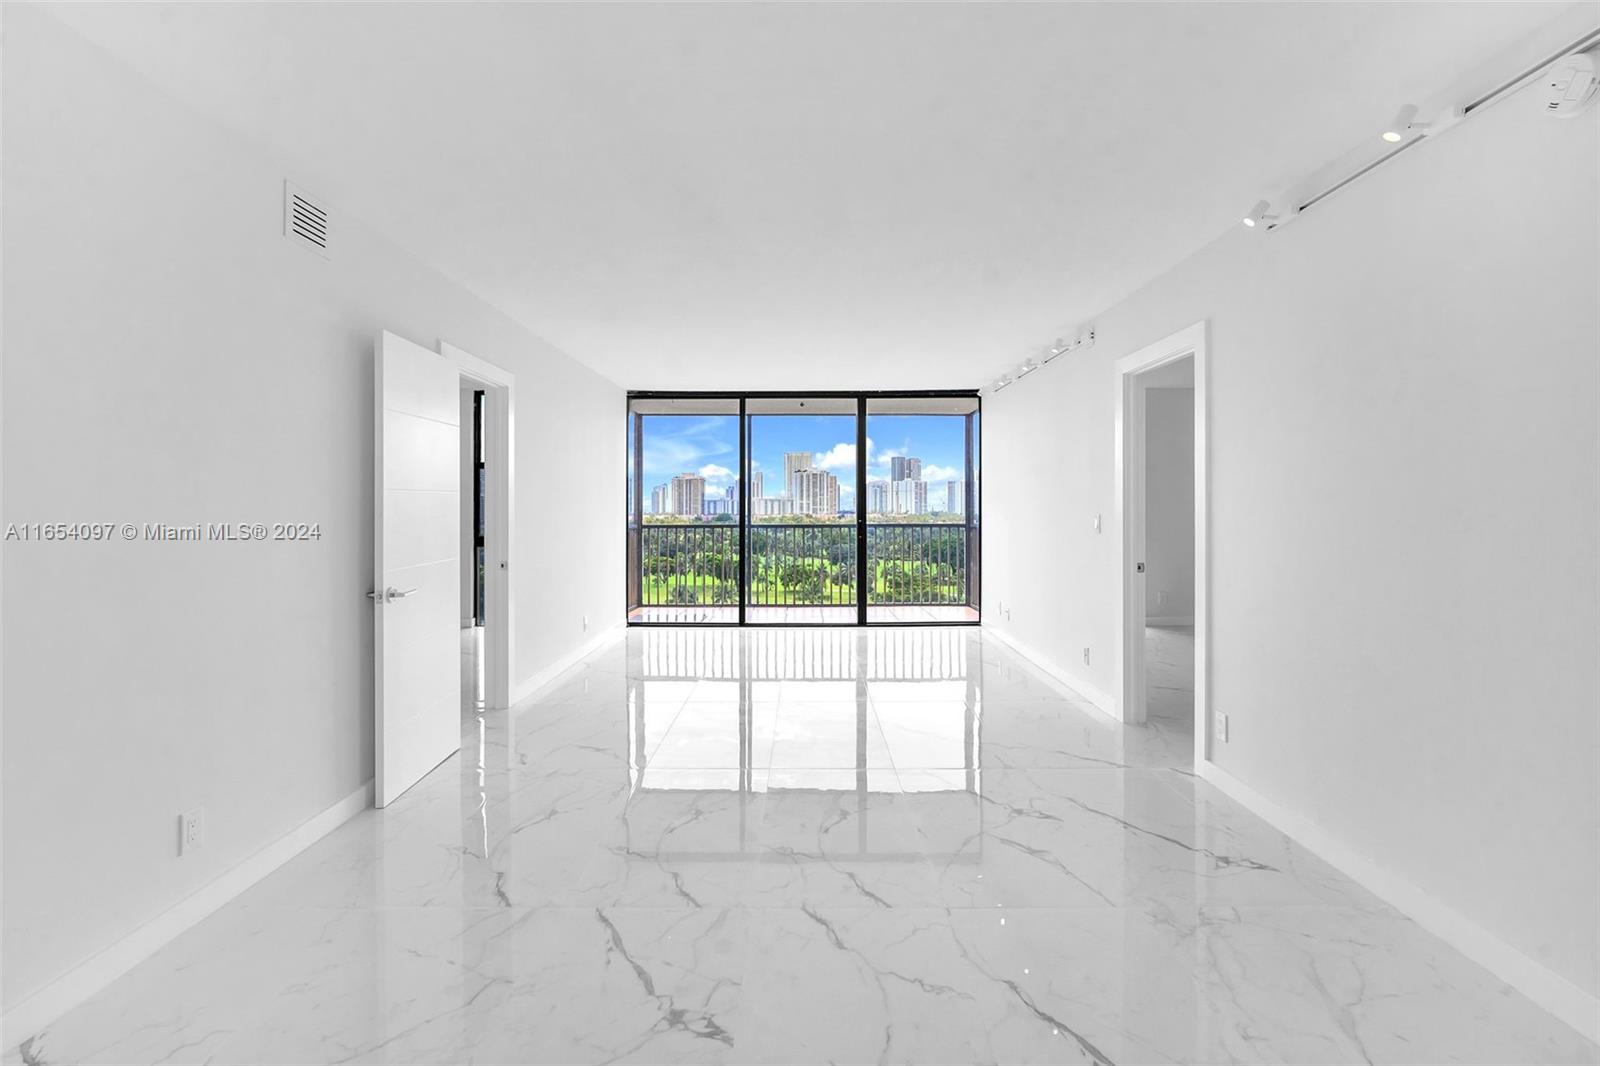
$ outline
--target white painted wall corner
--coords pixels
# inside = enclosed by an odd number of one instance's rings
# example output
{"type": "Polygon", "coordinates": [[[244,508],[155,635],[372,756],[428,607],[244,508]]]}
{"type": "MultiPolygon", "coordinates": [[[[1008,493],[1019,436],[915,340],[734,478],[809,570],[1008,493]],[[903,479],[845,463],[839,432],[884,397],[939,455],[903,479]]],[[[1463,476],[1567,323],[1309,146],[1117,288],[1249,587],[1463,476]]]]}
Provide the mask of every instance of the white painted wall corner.
{"type": "Polygon", "coordinates": [[[561,675],[590,655],[604,648],[624,634],[627,628],[624,622],[618,622],[601,632],[589,641],[556,660],[530,677],[516,684],[513,690],[511,702],[513,706],[522,703],[556,680],[561,675]]]}
{"type": "Polygon", "coordinates": [[[1367,857],[1307,817],[1288,810],[1213,763],[1203,762],[1197,768],[1198,775],[1444,941],[1590,1040],[1600,1043],[1600,1000],[1533,959],[1437,898],[1367,857]]]}
{"type": "Polygon", "coordinates": [[[0,1021],[0,1047],[14,1047],[125,974],[306,849],[373,804],[373,781],[368,782],[247,858],[108,947],[86,959],[8,1010],[0,1021]]]}
{"type": "Polygon", "coordinates": [[[1070,697],[1085,701],[1113,721],[1120,722],[1114,699],[1102,690],[1062,667],[1041,653],[1017,641],[1015,637],[987,623],[983,628],[984,635],[998,640],[1026,659],[1047,678],[1062,687],[1070,697]]]}

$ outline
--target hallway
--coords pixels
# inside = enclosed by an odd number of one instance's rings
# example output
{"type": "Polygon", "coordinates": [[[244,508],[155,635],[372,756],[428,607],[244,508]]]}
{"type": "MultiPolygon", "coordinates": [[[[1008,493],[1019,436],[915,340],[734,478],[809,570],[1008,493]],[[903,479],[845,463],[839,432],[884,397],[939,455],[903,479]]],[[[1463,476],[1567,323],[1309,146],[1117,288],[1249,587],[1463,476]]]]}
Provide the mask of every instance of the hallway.
{"type": "Polygon", "coordinates": [[[6,1058],[6,1062],[1091,1062],[1594,1062],[1597,1048],[1191,774],[1187,732],[1117,726],[979,629],[630,629],[508,714],[464,701],[461,752],[388,809],[365,811],[6,1058]]]}

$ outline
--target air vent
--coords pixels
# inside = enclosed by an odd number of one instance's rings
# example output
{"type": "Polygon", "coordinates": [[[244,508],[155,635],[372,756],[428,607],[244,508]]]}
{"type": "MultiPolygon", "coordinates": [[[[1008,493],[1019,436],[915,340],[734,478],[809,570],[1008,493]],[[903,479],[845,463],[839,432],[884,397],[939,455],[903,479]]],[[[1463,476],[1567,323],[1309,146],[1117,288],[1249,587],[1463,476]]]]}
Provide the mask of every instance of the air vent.
{"type": "Polygon", "coordinates": [[[313,251],[324,258],[329,258],[330,222],[328,209],[306,191],[286,181],[284,188],[284,236],[294,242],[313,251]]]}

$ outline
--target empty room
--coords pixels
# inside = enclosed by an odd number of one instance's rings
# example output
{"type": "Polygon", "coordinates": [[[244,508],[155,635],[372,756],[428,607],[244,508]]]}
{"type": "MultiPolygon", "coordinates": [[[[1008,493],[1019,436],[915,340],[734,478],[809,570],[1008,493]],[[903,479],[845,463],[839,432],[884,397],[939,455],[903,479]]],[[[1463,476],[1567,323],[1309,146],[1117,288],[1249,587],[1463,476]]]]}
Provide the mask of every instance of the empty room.
{"type": "Polygon", "coordinates": [[[962,3],[244,3],[0,2],[0,1064],[69,1064],[1600,1064],[1600,4],[1560,2],[962,3]]]}

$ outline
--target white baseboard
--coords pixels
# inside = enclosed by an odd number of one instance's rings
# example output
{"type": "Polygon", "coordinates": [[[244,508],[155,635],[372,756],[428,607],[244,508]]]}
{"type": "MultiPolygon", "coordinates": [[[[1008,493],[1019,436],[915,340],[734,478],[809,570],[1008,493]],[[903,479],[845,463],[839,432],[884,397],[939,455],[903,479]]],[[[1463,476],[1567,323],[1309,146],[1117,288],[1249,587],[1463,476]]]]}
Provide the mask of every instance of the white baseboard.
{"type": "Polygon", "coordinates": [[[1087,701],[1098,710],[1120,724],[1121,720],[1112,697],[1095,686],[1056,664],[1040,653],[1017,641],[1014,637],[990,625],[984,625],[983,630],[985,636],[996,638],[1026,659],[1049,679],[1068,690],[1069,694],[1087,701]]]}
{"type": "Polygon", "coordinates": [[[1191,614],[1187,616],[1146,616],[1146,626],[1194,626],[1195,620],[1191,614]]]}
{"type": "Polygon", "coordinates": [[[556,660],[530,677],[514,685],[511,700],[513,706],[524,701],[552,682],[560,675],[579,663],[583,659],[604,647],[626,632],[626,624],[619,622],[604,630],[591,640],[556,660]]]}
{"type": "Polygon", "coordinates": [[[149,957],[172,940],[207,917],[373,803],[373,781],[369,782],[204,885],[198,890],[116,942],[76,966],[8,1010],[0,1021],[0,1046],[11,1048],[32,1036],[149,957]]]}
{"type": "Polygon", "coordinates": [[[1440,900],[1355,850],[1308,818],[1282,807],[1213,763],[1204,762],[1196,769],[1200,776],[1403,913],[1590,1040],[1600,1042],[1600,997],[1590,994],[1528,956],[1440,900]]]}

